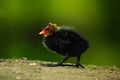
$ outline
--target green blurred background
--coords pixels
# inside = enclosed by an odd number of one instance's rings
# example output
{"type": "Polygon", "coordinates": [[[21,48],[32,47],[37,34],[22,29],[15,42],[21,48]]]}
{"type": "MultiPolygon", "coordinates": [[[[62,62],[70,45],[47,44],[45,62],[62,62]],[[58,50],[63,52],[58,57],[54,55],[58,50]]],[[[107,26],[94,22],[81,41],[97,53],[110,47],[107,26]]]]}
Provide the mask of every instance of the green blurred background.
{"type": "MultiPolygon", "coordinates": [[[[59,25],[72,27],[77,30],[80,34],[88,40],[90,44],[90,48],[87,51],[81,58],[81,63],[85,64],[106,65],[112,66],[115,65],[120,67],[120,19],[119,4],[119,0],[117,3],[116,0],[112,1],[106,0],[0,0],[0,58],[17,58],[26,57],[29,59],[41,60],[48,61],[60,61],[63,57],[57,54],[53,53],[49,51],[42,45],[42,41],[43,37],[38,35],[40,31],[46,24],[50,22],[55,23],[59,25]]],[[[75,58],[72,58],[67,61],[69,62],[75,62],[75,58]]]]}

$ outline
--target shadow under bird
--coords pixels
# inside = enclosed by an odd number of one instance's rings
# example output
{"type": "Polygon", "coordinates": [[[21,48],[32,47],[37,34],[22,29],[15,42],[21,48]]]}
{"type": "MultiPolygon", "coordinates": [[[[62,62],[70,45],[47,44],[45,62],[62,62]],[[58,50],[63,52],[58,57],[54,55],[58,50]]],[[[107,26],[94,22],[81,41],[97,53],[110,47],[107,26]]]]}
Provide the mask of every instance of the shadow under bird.
{"type": "Polygon", "coordinates": [[[44,38],[43,42],[46,47],[55,52],[59,54],[64,56],[64,59],[57,63],[57,66],[61,66],[69,57],[77,57],[76,63],[76,67],[80,67],[79,66],[83,68],[84,68],[84,66],[80,64],[80,58],[83,53],[84,52],[85,52],[88,47],[89,49],[89,46],[88,41],[87,41],[84,39],[77,33],[72,30],[68,29],[66,29],[59,27],[55,24],[51,23],[48,23],[42,30],[39,34],[39,35],[43,35],[44,37],[44,38]]]}

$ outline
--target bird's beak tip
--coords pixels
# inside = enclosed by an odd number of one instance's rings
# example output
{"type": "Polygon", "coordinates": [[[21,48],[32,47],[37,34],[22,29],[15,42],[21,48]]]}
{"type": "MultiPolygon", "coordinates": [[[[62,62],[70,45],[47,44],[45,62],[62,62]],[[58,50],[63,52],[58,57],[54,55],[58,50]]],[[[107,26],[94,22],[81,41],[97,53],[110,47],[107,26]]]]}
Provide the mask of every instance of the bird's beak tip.
{"type": "Polygon", "coordinates": [[[42,30],[40,33],[39,31],[39,35],[42,35],[43,34],[42,30]]]}

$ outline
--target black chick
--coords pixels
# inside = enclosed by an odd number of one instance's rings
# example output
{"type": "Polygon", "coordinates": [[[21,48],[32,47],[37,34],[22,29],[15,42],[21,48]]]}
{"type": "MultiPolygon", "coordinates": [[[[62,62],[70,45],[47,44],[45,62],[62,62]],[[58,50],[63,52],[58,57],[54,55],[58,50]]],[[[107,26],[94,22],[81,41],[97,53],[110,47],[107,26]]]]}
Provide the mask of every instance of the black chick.
{"type": "Polygon", "coordinates": [[[82,53],[86,51],[86,50],[89,46],[88,42],[84,39],[78,34],[75,32],[71,30],[65,29],[63,29],[59,27],[55,24],[49,23],[46,27],[42,29],[42,30],[39,34],[44,36],[45,37],[43,42],[45,45],[47,47],[51,50],[56,52],[57,53],[62,55],[65,56],[63,60],[57,63],[59,64],[56,65],[62,65],[62,63],[66,61],[69,57],[77,57],[76,66],[76,67],[80,66],[84,68],[84,66],[80,64],[80,58],[82,53]]]}

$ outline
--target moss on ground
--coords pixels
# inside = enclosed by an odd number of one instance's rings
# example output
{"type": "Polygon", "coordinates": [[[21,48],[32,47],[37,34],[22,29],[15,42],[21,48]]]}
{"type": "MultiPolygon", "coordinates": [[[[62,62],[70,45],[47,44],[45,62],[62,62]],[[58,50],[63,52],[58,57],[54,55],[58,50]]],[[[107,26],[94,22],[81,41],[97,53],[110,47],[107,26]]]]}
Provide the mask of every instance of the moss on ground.
{"type": "Polygon", "coordinates": [[[33,60],[28,60],[25,58],[22,59],[1,59],[0,62],[0,80],[120,80],[120,68],[118,68],[115,66],[111,67],[101,66],[89,65],[85,65],[86,69],[85,67],[84,69],[79,67],[80,68],[73,67],[75,66],[70,66],[71,64],[68,63],[69,66],[53,66],[55,67],[51,66],[48,66],[48,64],[55,64],[57,63],[49,62],[33,60]]]}

